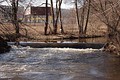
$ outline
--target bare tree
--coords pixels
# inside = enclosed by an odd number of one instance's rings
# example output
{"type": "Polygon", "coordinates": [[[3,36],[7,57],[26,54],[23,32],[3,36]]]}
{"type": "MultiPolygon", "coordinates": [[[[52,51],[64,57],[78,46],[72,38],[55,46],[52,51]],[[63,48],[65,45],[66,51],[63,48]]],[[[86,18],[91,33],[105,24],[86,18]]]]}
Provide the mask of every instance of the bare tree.
{"type": "Polygon", "coordinates": [[[120,26],[120,7],[119,3],[120,5],[120,0],[98,0],[96,1],[92,1],[91,5],[93,10],[95,11],[92,11],[96,13],[94,13],[105,25],[106,23],[106,25],[108,28],[108,39],[109,37],[108,42],[111,41],[116,43],[119,44],[120,47],[120,41],[119,43],[120,39],[120,32],[119,28],[120,30],[119,24],[120,26]]]}
{"type": "Polygon", "coordinates": [[[78,10],[78,0],[75,0],[75,4],[76,14],[78,26],[79,31],[79,35],[83,34],[82,33],[82,25],[81,27],[80,22],[78,10]]]}
{"type": "MultiPolygon", "coordinates": [[[[64,31],[63,26],[62,17],[61,6],[59,7],[60,9],[60,23],[61,25],[60,30],[63,35],[64,31]]],[[[61,0],[61,4],[62,4],[62,0],[61,0]]]]}
{"type": "Polygon", "coordinates": [[[75,4],[76,14],[78,26],[79,34],[79,36],[83,36],[86,35],[88,25],[90,12],[90,6],[91,0],[82,0],[84,1],[79,0],[75,0],[75,4]],[[80,8],[77,7],[81,6],[80,7],[80,8]],[[79,2],[79,6],[78,4],[79,2]]]}
{"type": "Polygon", "coordinates": [[[20,34],[19,31],[20,29],[17,15],[18,9],[18,1],[20,0],[12,0],[11,4],[12,6],[12,22],[15,27],[16,33],[16,38],[19,38],[20,34]]]}
{"type": "Polygon", "coordinates": [[[15,41],[15,37],[16,39],[19,38],[21,36],[20,31],[21,28],[21,31],[25,30],[27,34],[27,30],[24,28],[19,27],[22,25],[23,27],[22,23],[23,25],[22,19],[23,21],[25,11],[26,9],[25,10],[23,9],[26,3],[30,2],[28,1],[33,1],[31,0],[1,0],[2,2],[6,2],[9,4],[5,5],[1,5],[0,8],[0,13],[3,15],[0,22],[1,26],[2,31],[1,29],[1,31],[5,34],[3,35],[9,40],[15,41]],[[11,29],[12,28],[13,29],[14,27],[15,35],[14,37],[13,34],[10,30],[9,32],[9,27],[11,29]],[[11,23],[13,24],[9,26],[4,23],[4,22],[8,22],[6,23],[11,24],[11,23]],[[12,35],[13,37],[12,38],[6,35],[12,35]],[[23,15],[23,19],[22,17],[23,15]]]}
{"type": "Polygon", "coordinates": [[[84,29],[84,32],[82,33],[86,34],[88,25],[90,13],[90,10],[91,6],[90,8],[91,0],[87,0],[87,11],[86,15],[87,13],[86,17],[86,21],[84,29]]]}
{"type": "Polygon", "coordinates": [[[51,0],[51,10],[52,16],[53,28],[55,25],[55,17],[53,4],[53,0],[51,0]]]}
{"type": "Polygon", "coordinates": [[[46,18],[45,25],[45,29],[43,30],[45,30],[44,34],[46,35],[47,34],[48,24],[48,0],[46,0],[46,18]]]}
{"type": "MultiPolygon", "coordinates": [[[[56,18],[53,20],[55,20],[53,29],[53,33],[56,34],[57,34],[58,22],[59,17],[61,9],[62,0],[56,0],[56,18]]],[[[63,29],[63,28],[62,27],[62,29],[63,29]]]]}
{"type": "MultiPolygon", "coordinates": [[[[20,37],[20,28],[21,20],[19,20],[18,15],[18,11],[21,6],[22,3],[29,2],[29,3],[33,0],[11,0],[10,3],[11,1],[12,11],[12,12],[10,16],[12,15],[12,20],[11,20],[14,27],[15,27],[16,39],[20,37]]],[[[23,18],[24,18],[24,12],[26,11],[23,11],[23,18]]],[[[28,8],[29,4],[28,6],[26,8],[28,8]]],[[[23,7],[23,6],[22,5],[22,7],[23,7]]],[[[25,10],[26,10],[27,9],[25,9],[25,10]]],[[[21,27],[21,29],[22,29],[22,28],[21,27]]],[[[26,30],[25,29],[25,31],[26,31],[26,30]]],[[[26,35],[27,35],[27,34],[26,33],[26,35]]],[[[22,19],[22,20],[23,20],[23,19],[22,19]]]]}

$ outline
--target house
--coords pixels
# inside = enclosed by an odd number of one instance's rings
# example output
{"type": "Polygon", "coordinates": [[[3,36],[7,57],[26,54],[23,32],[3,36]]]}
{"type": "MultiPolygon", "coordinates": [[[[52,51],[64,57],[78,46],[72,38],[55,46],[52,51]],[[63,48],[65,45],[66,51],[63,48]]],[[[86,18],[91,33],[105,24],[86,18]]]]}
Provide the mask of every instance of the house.
{"type": "MultiPolygon", "coordinates": [[[[39,22],[45,22],[46,16],[46,7],[36,7],[32,6],[28,8],[27,9],[25,13],[25,22],[36,22],[34,23],[39,22]]],[[[48,16],[51,17],[51,7],[48,7],[48,16]]]]}

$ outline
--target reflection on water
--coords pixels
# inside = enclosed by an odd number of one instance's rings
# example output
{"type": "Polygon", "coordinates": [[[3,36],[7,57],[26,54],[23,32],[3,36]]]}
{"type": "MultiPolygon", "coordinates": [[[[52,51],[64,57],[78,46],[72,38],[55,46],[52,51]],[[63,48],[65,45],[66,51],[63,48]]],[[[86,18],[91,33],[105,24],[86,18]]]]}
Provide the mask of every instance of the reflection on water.
{"type": "Polygon", "coordinates": [[[9,80],[7,79],[14,80],[119,80],[120,78],[120,64],[119,58],[109,55],[105,53],[101,52],[101,50],[93,49],[81,49],[63,48],[38,48],[22,47],[18,48],[15,46],[13,46],[11,51],[8,53],[4,54],[0,54],[0,79],[9,80]]]}

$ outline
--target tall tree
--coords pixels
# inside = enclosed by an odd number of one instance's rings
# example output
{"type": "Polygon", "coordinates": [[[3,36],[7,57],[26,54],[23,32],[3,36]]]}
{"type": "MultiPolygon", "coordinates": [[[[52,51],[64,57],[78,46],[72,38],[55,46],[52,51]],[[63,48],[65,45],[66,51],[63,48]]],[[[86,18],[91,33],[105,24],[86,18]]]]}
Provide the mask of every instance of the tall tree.
{"type": "Polygon", "coordinates": [[[16,33],[16,38],[19,38],[20,34],[19,31],[20,29],[17,15],[18,9],[18,1],[20,0],[12,0],[11,4],[12,6],[12,22],[15,27],[16,33]]]}
{"type": "Polygon", "coordinates": [[[80,24],[79,14],[78,11],[79,13],[78,8],[78,0],[75,0],[75,4],[76,14],[78,26],[79,32],[79,37],[82,33],[82,27],[81,29],[82,26],[80,24]]]}
{"type": "Polygon", "coordinates": [[[48,0],[46,0],[46,18],[45,25],[45,29],[43,30],[45,30],[44,34],[46,35],[47,34],[48,24],[48,0]]]}
{"type": "Polygon", "coordinates": [[[56,16],[54,24],[53,33],[56,34],[57,34],[58,22],[59,17],[61,8],[62,0],[56,0],[56,16]]]}
{"type": "Polygon", "coordinates": [[[83,36],[86,35],[88,25],[90,12],[90,6],[91,0],[81,0],[83,1],[79,0],[75,0],[74,3],[75,3],[76,15],[78,25],[79,35],[79,36],[83,36]],[[79,4],[79,5],[78,6],[78,4],[79,4]],[[80,7],[79,8],[79,6],[80,6],[80,7]]]}
{"type": "Polygon", "coordinates": [[[82,33],[86,34],[88,25],[90,13],[90,10],[91,6],[90,8],[91,0],[87,0],[87,4],[88,2],[87,6],[87,10],[86,21],[84,29],[84,32],[82,33]]]}
{"type": "Polygon", "coordinates": [[[51,9],[52,17],[53,27],[54,29],[55,23],[55,17],[53,4],[53,0],[51,0],[51,9]]]}
{"type": "MultiPolygon", "coordinates": [[[[61,23],[60,30],[63,35],[64,31],[63,26],[62,15],[61,6],[60,8],[60,25],[61,23]]],[[[61,1],[62,3],[62,0],[61,1]]]]}

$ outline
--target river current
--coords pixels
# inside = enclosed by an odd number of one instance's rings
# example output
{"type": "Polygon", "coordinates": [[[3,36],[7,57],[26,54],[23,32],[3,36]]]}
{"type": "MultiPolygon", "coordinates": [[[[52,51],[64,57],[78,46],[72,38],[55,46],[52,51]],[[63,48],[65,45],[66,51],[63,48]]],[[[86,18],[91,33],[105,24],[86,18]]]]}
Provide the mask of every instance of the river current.
{"type": "Polygon", "coordinates": [[[20,47],[12,46],[12,48],[10,52],[4,54],[0,54],[0,80],[120,80],[120,58],[117,57],[103,52],[99,49],[82,49],[64,48],[36,48],[24,47],[20,47]]]}

